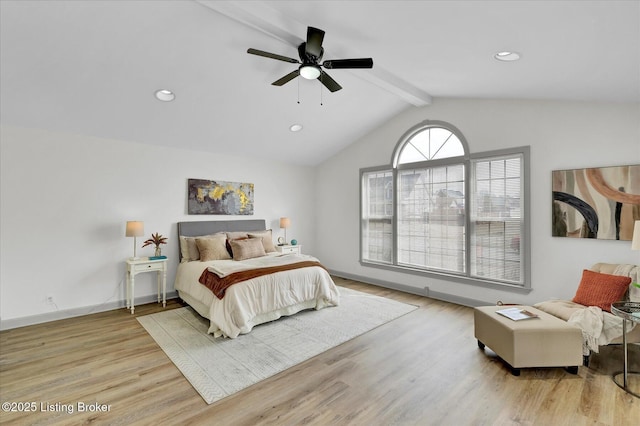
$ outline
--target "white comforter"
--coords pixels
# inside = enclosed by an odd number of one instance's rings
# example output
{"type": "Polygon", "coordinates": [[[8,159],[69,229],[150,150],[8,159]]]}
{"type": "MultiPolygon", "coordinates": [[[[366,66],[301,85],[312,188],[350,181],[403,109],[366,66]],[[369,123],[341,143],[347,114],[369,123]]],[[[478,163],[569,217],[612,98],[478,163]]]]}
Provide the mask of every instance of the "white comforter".
{"type": "Polygon", "coordinates": [[[224,298],[220,300],[206,287],[198,282],[201,273],[207,268],[225,275],[250,268],[268,267],[307,260],[319,261],[312,256],[293,254],[282,255],[278,254],[271,254],[267,256],[243,261],[224,260],[205,262],[196,261],[179,264],[174,287],[182,297],[186,293],[188,299],[194,299],[209,307],[207,313],[195,308],[210,320],[209,333],[213,333],[216,337],[223,336],[234,338],[241,334],[248,333],[256,325],[266,322],[310,308],[318,309],[339,304],[339,292],[327,271],[320,267],[301,268],[263,276],[235,284],[227,289],[224,298]]]}

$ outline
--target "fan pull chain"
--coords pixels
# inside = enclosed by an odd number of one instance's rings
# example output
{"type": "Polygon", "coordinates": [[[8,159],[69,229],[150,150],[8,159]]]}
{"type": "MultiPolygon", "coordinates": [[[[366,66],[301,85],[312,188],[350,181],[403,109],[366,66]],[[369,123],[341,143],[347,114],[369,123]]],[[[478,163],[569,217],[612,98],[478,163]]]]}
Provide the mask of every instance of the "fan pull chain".
{"type": "MultiPolygon", "coordinates": [[[[321,84],[320,87],[320,106],[323,106],[323,86],[324,84],[321,84]]],[[[321,79],[322,79],[322,75],[321,74],[321,79]]],[[[320,79],[321,83],[322,83],[322,80],[321,81],[320,79]]]]}
{"type": "Polygon", "coordinates": [[[297,86],[297,103],[300,104],[300,80],[298,77],[297,86]]]}

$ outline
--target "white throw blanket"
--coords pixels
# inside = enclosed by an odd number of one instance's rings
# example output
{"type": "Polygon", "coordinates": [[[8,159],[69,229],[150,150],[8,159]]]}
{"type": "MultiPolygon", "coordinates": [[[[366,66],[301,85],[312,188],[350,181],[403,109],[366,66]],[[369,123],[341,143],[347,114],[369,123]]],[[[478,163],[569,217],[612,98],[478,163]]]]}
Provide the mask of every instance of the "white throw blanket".
{"type": "Polygon", "coordinates": [[[228,260],[217,261],[213,264],[209,265],[207,269],[222,278],[233,273],[244,271],[252,269],[279,266],[305,261],[318,261],[318,259],[309,255],[297,254],[278,254],[274,253],[269,255],[240,261],[228,260]]]}
{"type": "MultiPolygon", "coordinates": [[[[582,330],[583,338],[583,354],[588,356],[591,350],[597,353],[599,352],[599,346],[608,344],[615,339],[622,336],[623,332],[623,322],[622,318],[617,317],[612,314],[603,311],[598,307],[593,306],[575,311],[568,320],[568,323],[576,325],[582,330]]],[[[628,324],[627,332],[631,331],[635,324],[628,324]]]]}

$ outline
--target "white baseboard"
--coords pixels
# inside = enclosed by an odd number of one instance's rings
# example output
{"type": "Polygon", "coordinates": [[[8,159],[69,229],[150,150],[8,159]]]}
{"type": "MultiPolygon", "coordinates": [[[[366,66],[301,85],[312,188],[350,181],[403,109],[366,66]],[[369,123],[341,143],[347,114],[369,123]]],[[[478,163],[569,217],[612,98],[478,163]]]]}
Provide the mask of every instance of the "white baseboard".
{"type": "MultiPolygon", "coordinates": [[[[118,309],[124,309],[126,304],[124,300],[91,306],[75,308],[64,310],[58,310],[42,314],[12,319],[4,320],[0,319],[0,331],[17,328],[25,326],[44,323],[64,319],[70,318],[102,312],[118,309]]],[[[157,301],[157,295],[142,296],[144,297],[135,298],[135,305],[141,305],[157,301]]],[[[173,292],[167,293],[166,298],[168,300],[178,298],[177,292],[173,292]]]]}
{"type": "Polygon", "coordinates": [[[452,295],[445,293],[432,291],[427,287],[423,288],[423,289],[402,284],[387,281],[334,270],[329,270],[329,273],[336,276],[382,287],[407,293],[414,294],[469,307],[484,306],[494,305],[494,303],[452,295]]]}
{"type": "MultiPolygon", "coordinates": [[[[329,270],[330,274],[336,276],[382,287],[431,298],[470,307],[494,305],[494,303],[472,299],[444,293],[431,291],[426,287],[423,289],[392,282],[367,277],[335,270],[329,270]]],[[[125,300],[91,306],[51,312],[20,318],[5,320],[0,319],[0,330],[6,330],[20,327],[48,322],[118,309],[123,309],[125,306],[125,300]]],[[[157,295],[149,295],[135,299],[135,305],[140,305],[157,301],[157,295]]],[[[175,291],[167,294],[167,300],[179,297],[175,291]]]]}

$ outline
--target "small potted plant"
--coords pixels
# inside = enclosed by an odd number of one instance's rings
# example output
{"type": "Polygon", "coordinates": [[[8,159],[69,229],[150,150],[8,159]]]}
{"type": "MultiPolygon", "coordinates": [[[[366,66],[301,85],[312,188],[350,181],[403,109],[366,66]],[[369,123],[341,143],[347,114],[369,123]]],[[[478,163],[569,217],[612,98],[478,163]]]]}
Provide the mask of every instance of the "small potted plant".
{"type": "Polygon", "coordinates": [[[151,235],[151,238],[147,239],[142,246],[143,248],[150,245],[155,245],[155,256],[160,256],[161,254],[161,250],[160,245],[163,244],[167,244],[167,238],[158,233],[156,233],[151,235]]]}

